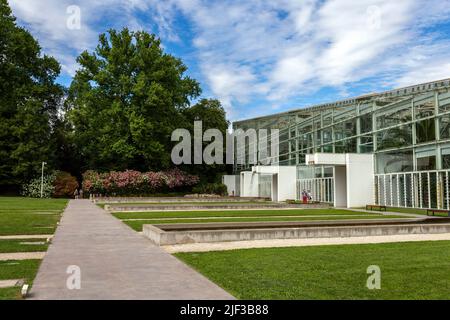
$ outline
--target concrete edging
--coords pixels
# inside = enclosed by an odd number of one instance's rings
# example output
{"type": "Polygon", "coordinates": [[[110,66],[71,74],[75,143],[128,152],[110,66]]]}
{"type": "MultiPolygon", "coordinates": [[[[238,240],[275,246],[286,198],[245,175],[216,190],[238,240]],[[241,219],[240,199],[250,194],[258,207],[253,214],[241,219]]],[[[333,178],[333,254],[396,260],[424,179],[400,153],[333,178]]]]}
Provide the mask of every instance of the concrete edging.
{"type": "Polygon", "coordinates": [[[440,224],[378,225],[323,227],[278,228],[244,229],[212,230],[165,231],[153,225],[143,225],[143,234],[154,243],[160,246],[167,245],[198,243],[258,240],[279,239],[297,239],[320,238],[362,237],[373,236],[401,235],[410,234],[427,234],[450,233],[450,224],[444,224],[440,224]]]}

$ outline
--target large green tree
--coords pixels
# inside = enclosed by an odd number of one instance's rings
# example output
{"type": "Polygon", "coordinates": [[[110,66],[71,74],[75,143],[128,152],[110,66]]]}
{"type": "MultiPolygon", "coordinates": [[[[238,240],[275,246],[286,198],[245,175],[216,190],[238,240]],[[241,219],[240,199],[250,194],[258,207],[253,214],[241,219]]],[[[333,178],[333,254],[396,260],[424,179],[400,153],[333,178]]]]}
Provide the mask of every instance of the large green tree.
{"type": "MultiPolygon", "coordinates": [[[[226,161],[225,157],[226,153],[226,133],[230,123],[226,119],[226,113],[219,100],[213,99],[202,99],[197,103],[189,108],[184,109],[182,113],[186,122],[184,128],[188,129],[191,133],[192,138],[194,135],[194,121],[201,121],[203,131],[210,129],[218,129],[222,133],[223,139],[223,147],[222,151],[224,164],[215,164],[209,165],[205,164],[185,166],[184,169],[192,173],[200,176],[202,181],[209,182],[215,182],[220,181],[220,176],[231,169],[225,165],[226,161]]],[[[203,144],[203,149],[211,142],[205,141],[203,144]]]]}
{"type": "Polygon", "coordinates": [[[106,34],[99,35],[99,43],[94,52],[83,52],[77,60],[81,67],[77,72],[70,87],[67,103],[71,109],[69,116],[74,128],[74,139],[85,162],[85,169],[111,170],[138,169],[136,170],[162,169],[170,166],[171,132],[185,123],[182,110],[188,107],[191,99],[200,96],[200,87],[196,81],[185,75],[187,69],[182,61],[163,51],[160,41],[156,36],[145,32],[132,32],[127,29],[120,31],[111,30],[106,34]]]}
{"type": "Polygon", "coordinates": [[[54,82],[60,71],[60,65],[54,58],[41,54],[41,49],[38,43],[29,32],[18,26],[6,0],[0,0],[0,160],[0,188],[8,188],[15,187],[38,173],[42,162],[45,161],[52,165],[57,157],[54,151],[55,141],[54,136],[55,126],[58,121],[58,111],[63,95],[63,88],[54,82]]]}

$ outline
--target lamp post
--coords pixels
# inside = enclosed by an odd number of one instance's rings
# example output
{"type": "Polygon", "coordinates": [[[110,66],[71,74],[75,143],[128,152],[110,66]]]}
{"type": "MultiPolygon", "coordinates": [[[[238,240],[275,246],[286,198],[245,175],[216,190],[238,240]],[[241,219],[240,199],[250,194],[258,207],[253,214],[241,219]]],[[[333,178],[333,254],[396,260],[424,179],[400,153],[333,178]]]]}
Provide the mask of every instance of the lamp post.
{"type": "Polygon", "coordinates": [[[40,193],[42,199],[43,197],[43,192],[44,176],[44,167],[46,163],[47,162],[42,162],[41,177],[41,184],[40,193]]]}

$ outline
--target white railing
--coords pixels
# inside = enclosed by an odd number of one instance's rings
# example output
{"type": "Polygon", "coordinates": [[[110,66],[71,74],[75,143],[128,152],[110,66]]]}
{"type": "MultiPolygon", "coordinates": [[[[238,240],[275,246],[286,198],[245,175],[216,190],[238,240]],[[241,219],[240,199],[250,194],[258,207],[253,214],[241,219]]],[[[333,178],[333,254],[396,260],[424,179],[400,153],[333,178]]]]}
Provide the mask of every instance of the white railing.
{"type": "Polygon", "coordinates": [[[449,180],[450,170],[433,170],[431,171],[418,171],[401,173],[383,174],[376,174],[374,181],[374,201],[376,204],[396,207],[423,208],[450,209],[450,195],[449,180]]]}
{"type": "Polygon", "coordinates": [[[327,177],[325,178],[297,179],[297,199],[302,201],[302,192],[306,191],[310,193],[313,201],[316,201],[326,203],[334,203],[334,177],[327,177]]]}

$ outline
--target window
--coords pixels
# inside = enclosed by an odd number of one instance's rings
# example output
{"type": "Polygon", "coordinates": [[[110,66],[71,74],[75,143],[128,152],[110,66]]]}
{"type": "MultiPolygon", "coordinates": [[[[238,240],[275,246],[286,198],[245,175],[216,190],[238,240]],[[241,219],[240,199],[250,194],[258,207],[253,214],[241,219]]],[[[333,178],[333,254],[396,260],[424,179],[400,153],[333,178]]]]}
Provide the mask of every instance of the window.
{"type": "Polygon", "coordinates": [[[399,152],[398,151],[382,153],[376,155],[376,165],[377,173],[382,173],[407,172],[413,170],[413,153],[411,149],[407,151],[403,151],[399,152]]]}
{"type": "Polygon", "coordinates": [[[446,91],[446,92],[439,93],[438,97],[439,105],[439,111],[440,113],[450,111],[450,92],[446,91]]]}
{"type": "Polygon", "coordinates": [[[356,118],[355,118],[348,120],[335,125],[334,127],[335,139],[338,140],[343,139],[356,135],[356,118]]]}
{"type": "Polygon", "coordinates": [[[435,139],[435,120],[433,119],[425,119],[427,120],[423,120],[416,123],[416,142],[418,143],[422,143],[432,141],[436,140],[435,139]]]}
{"type": "Polygon", "coordinates": [[[356,147],[356,138],[352,138],[354,139],[349,139],[336,142],[335,145],[335,152],[338,153],[355,153],[357,152],[356,147]]]}
{"type": "Polygon", "coordinates": [[[431,116],[433,116],[435,112],[435,101],[434,92],[430,93],[428,93],[424,95],[416,97],[414,100],[414,109],[416,119],[419,119],[431,116]]]}
{"type": "Polygon", "coordinates": [[[382,150],[392,148],[398,148],[408,146],[412,144],[412,125],[405,125],[403,126],[397,127],[381,131],[377,133],[377,150],[382,150]]]}
{"type": "Polygon", "coordinates": [[[425,157],[417,158],[417,169],[418,171],[431,170],[435,170],[436,168],[436,156],[428,156],[430,157],[425,157]]]}
{"type": "Polygon", "coordinates": [[[430,149],[426,150],[421,150],[416,151],[416,159],[417,169],[418,171],[431,170],[435,170],[436,168],[436,149],[430,149]]]}
{"type": "Polygon", "coordinates": [[[410,100],[403,102],[402,101],[401,105],[394,107],[391,109],[387,110],[382,113],[377,114],[376,121],[377,129],[381,129],[385,128],[390,127],[408,122],[412,120],[411,107],[410,100]]]}
{"type": "Polygon", "coordinates": [[[364,135],[366,136],[361,136],[360,139],[359,152],[362,153],[369,153],[373,152],[373,139],[372,135],[364,135]]]}
{"type": "Polygon", "coordinates": [[[327,129],[322,130],[323,138],[323,143],[327,143],[332,142],[332,130],[331,128],[327,128],[327,129]]]}
{"type": "Polygon", "coordinates": [[[445,148],[441,149],[442,169],[450,169],[450,148],[445,148]]]}
{"type": "Polygon", "coordinates": [[[372,130],[372,114],[370,113],[368,114],[362,115],[360,118],[360,125],[361,133],[365,133],[373,131],[372,130]]]}
{"type": "Polygon", "coordinates": [[[439,125],[440,135],[440,139],[449,139],[450,137],[450,113],[439,118],[439,125]]]}

